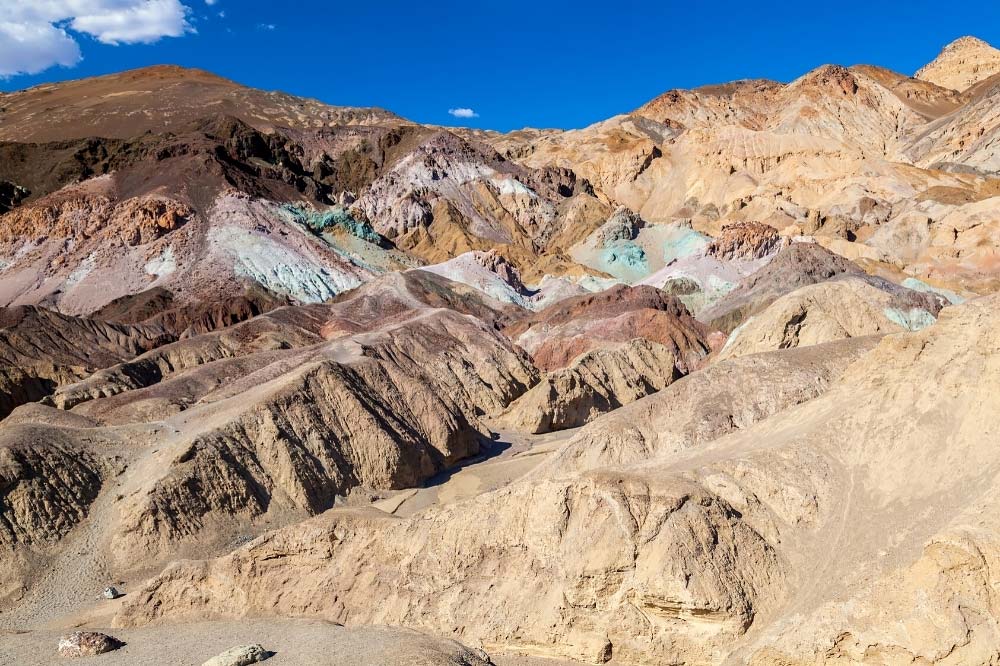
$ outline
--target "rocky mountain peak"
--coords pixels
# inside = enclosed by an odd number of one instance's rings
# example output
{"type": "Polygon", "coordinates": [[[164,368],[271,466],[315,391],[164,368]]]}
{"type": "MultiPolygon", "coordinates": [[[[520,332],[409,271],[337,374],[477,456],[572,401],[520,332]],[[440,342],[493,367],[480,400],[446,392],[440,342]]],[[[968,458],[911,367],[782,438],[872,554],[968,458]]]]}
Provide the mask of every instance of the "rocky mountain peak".
{"type": "Polygon", "coordinates": [[[934,60],[922,68],[915,74],[916,78],[936,84],[946,88],[962,91],[1000,72],[1000,51],[984,41],[973,36],[964,36],[948,44],[934,60]]]}

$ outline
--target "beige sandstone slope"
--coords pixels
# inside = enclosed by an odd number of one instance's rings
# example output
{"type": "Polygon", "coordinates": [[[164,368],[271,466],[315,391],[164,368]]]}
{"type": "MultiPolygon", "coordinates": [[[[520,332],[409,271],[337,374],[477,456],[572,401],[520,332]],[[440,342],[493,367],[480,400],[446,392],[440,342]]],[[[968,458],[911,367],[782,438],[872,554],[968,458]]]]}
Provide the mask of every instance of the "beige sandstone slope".
{"type": "Polygon", "coordinates": [[[803,287],[783,296],[735,329],[717,359],[723,359],[767,351],[819,344],[840,339],[884,334],[921,328],[933,322],[935,314],[897,298],[857,277],[850,276],[803,287]]]}
{"type": "Polygon", "coordinates": [[[960,107],[967,100],[960,92],[923,80],[898,73],[885,68],[873,65],[855,65],[849,69],[863,73],[894,93],[904,104],[929,119],[936,119],[960,107]]]}
{"type": "MultiPolygon", "coordinates": [[[[815,496],[818,522],[800,531],[812,543],[789,551],[790,563],[799,569],[800,586],[788,603],[785,618],[762,629],[748,652],[756,663],[811,663],[822,658],[839,664],[881,660],[955,664],[992,662],[1000,652],[1000,630],[991,572],[1000,554],[993,506],[997,493],[997,464],[992,445],[998,428],[996,383],[999,375],[998,299],[989,297],[944,310],[938,324],[920,333],[889,336],[872,355],[853,367],[839,388],[795,414],[804,426],[796,431],[776,426],[758,434],[772,436],[771,446],[793,455],[831,447],[821,454],[829,463],[831,487],[815,496]]],[[[815,487],[804,466],[791,487],[815,487]]]]}
{"type": "Polygon", "coordinates": [[[456,632],[457,636],[552,653],[576,654],[594,662],[789,663],[880,661],[986,663],[1000,650],[1000,627],[989,575],[1000,554],[991,504],[996,497],[999,468],[991,446],[998,428],[996,381],[1000,379],[997,298],[987,298],[945,310],[938,324],[921,332],[889,336],[823,396],[683,455],[669,455],[638,465],[519,482],[505,489],[401,521],[376,511],[332,511],[298,527],[268,535],[217,561],[175,563],[127,601],[116,621],[129,626],[164,619],[273,613],[314,615],[354,623],[387,622],[456,632]]]}
{"type": "Polygon", "coordinates": [[[970,36],[964,36],[948,44],[934,60],[923,67],[915,74],[915,78],[934,83],[943,87],[963,92],[975,84],[1000,72],[1000,51],[981,40],[970,36]]]}
{"type": "Polygon", "coordinates": [[[511,404],[501,420],[505,427],[517,431],[537,434],[578,427],[601,415],[662,389],[671,384],[679,374],[676,368],[678,361],[674,352],[663,345],[643,338],[636,338],[627,342],[585,353],[567,367],[555,370],[542,377],[541,381],[511,404]]]}
{"type": "Polygon", "coordinates": [[[589,424],[536,469],[533,475],[538,478],[641,462],[678,453],[690,448],[704,445],[731,432],[745,429],[784,410],[822,395],[841,376],[848,366],[869,352],[880,338],[873,336],[840,340],[811,347],[794,348],[726,359],[680,379],[657,394],[628,405],[589,424]]]}
{"type": "Polygon", "coordinates": [[[985,175],[993,175],[1000,171],[1000,155],[997,148],[997,97],[1000,84],[1000,68],[995,74],[974,86],[966,93],[967,101],[962,107],[930,124],[916,134],[905,152],[905,157],[919,166],[985,175]]]}

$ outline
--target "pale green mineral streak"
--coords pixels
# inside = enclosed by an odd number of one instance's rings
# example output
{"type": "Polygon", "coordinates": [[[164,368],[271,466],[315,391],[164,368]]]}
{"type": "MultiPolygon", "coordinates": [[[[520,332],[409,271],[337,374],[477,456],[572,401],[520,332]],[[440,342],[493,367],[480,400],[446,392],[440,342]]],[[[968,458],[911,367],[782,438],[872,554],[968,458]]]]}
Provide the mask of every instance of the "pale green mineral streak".
{"type": "Polygon", "coordinates": [[[908,310],[904,310],[890,307],[885,309],[884,313],[886,317],[895,323],[909,331],[918,331],[931,325],[936,321],[934,316],[929,312],[921,308],[912,308],[908,310]]]}
{"type": "Polygon", "coordinates": [[[930,293],[940,295],[952,304],[959,304],[965,301],[965,298],[952,291],[934,287],[916,278],[906,278],[901,285],[915,291],[930,293]]]}

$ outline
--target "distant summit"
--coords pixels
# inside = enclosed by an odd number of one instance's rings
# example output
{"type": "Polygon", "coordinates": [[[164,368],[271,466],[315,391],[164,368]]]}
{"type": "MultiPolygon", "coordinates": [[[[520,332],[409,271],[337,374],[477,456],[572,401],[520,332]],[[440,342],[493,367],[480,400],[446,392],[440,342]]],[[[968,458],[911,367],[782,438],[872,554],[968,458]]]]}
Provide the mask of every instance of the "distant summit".
{"type": "Polygon", "coordinates": [[[933,61],[922,68],[915,74],[916,78],[961,92],[982,81],[1000,72],[1000,51],[982,40],[969,36],[964,36],[947,45],[933,61]]]}

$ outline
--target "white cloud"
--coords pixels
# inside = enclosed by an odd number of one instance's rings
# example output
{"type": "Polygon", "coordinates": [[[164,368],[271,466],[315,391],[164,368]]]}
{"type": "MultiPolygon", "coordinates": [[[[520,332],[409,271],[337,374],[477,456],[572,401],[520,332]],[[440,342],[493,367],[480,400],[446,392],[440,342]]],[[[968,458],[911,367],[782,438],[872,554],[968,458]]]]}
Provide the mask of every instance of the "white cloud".
{"type": "Polygon", "coordinates": [[[205,0],[205,3],[210,6],[215,5],[217,2],[217,0],[205,0]]]}
{"type": "Polygon", "coordinates": [[[99,42],[115,45],[125,43],[152,43],[163,37],[178,37],[194,30],[187,21],[188,8],[177,0],[146,0],[137,2],[106,2],[93,4],[112,5],[104,8],[95,8],[91,13],[74,17],[70,24],[73,30],[94,36],[99,42]]]}
{"type": "Polygon", "coordinates": [[[262,30],[272,31],[276,29],[276,25],[271,23],[260,23],[257,27],[262,30]]]}
{"type": "Polygon", "coordinates": [[[32,74],[40,72],[54,65],[73,66],[80,61],[81,55],[79,47],[75,40],[62,29],[49,24],[19,24],[4,21],[0,23],[0,79],[21,73],[32,74]]]}
{"type": "Polygon", "coordinates": [[[0,0],[0,77],[36,73],[56,65],[73,66],[82,58],[77,36],[86,35],[108,45],[151,43],[165,37],[177,37],[195,31],[188,20],[190,8],[178,0],[0,0]]]}
{"type": "Polygon", "coordinates": [[[449,114],[457,118],[467,119],[472,118],[478,118],[479,114],[470,108],[463,108],[453,108],[448,110],[449,114]]]}

